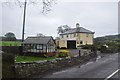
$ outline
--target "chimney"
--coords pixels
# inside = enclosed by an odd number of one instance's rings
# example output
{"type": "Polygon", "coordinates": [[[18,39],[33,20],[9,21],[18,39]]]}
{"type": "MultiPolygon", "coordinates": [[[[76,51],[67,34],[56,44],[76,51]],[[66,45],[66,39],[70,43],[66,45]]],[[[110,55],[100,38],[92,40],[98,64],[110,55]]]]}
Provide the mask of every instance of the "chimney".
{"type": "Polygon", "coordinates": [[[76,23],[76,28],[79,28],[80,27],[79,23],[76,23]]]}

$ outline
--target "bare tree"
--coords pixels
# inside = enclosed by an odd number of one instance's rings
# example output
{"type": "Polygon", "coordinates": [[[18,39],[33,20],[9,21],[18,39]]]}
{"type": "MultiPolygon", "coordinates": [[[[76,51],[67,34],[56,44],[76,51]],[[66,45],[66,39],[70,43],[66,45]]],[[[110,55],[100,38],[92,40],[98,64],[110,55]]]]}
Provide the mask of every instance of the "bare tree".
{"type": "Polygon", "coordinates": [[[57,28],[58,34],[62,33],[71,29],[68,25],[62,25],[57,28]]]}
{"type": "Polygon", "coordinates": [[[37,37],[43,37],[46,36],[41,33],[37,33],[37,37]]]}
{"type": "MultiPolygon", "coordinates": [[[[35,5],[39,2],[42,2],[42,13],[45,14],[49,11],[51,11],[51,7],[53,3],[54,5],[56,2],[56,0],[23,0],[25,1],[18,0],[14,0],[15,4],[21,7],[25,6],[24,7],[24,12],[23,19],[23,23],[22,36],[22,43],[24,40],[25,26],[26,12],[26,4],[29,3],[35,5]]],[[[6,2],[5,3],[9,5],[10,5],[10,0],[6,0],[6,2]]]]}
{"type": "Polygon", "coordinates": [[[62,26],[60,26],[57,28],[58,34],[63,33],[64,30],[63,30],[62,26]]]}
{"type": "Polygon", "coordinates": [[[26,1],[27,4],[36,5],[38,5],[42,6],[42,10],[39,10],[44,14],[46,14],[53,9],[50,9],[53,7],[51,6],[57,3],[57,0],[11,0],[13,1],[9,0],[5,0],[4,3],[5,5],[9,6],[13,5],[11,3],[15,2],[13,3],[21,8],[24,7],[26,1]],[[39,5],[39,3],[40,3],[40,4],[39,5]]]}
{"type": "Polygon", "coordinates": [[[70,30],[71,28],[67,25],[63,25],[62,27],[64,28],[64,32],[70,30]]]}

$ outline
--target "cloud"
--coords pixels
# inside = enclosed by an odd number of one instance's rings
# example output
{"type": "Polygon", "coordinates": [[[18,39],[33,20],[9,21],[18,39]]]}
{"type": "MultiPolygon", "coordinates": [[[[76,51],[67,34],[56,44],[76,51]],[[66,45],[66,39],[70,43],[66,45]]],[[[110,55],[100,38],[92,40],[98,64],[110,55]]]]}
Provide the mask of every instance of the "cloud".
{"type": "MultiPolygon", "coordinates": [[[[58,26],[65,24],[69,25],[71,27],[75,27],[76,22],[79,22],[81,26],[82,26],[87,29],[91,30],[95,32],[95,37],[103,35],[112,34],[113,34],[117,33],[118,29],[118,9],[117,2],[59,2],[59,3],[53,6],[51,12],[45,15],[44,15],[40,13],[41,10],[41,6],[35,5],[37,6],[31,6],[30,3],[27,7],[26,21],[25,34],[26,37],[31,35],[35,35],[38,33],[42,33],[46,35],[50,35],[56,38],[57,32],[56,30],[58,26]]],[[[17,38],[21,38],[22,25],[23,15],[23,8],[21,8],[15,7],[11,9],[8,7],[2,7],[3,14],[2,16],[3,26],[1,27],[5,28],[3,30],[3,34],[8,33],[6,32],[11,31],[15,33],[17,37],[17,38]]]]}

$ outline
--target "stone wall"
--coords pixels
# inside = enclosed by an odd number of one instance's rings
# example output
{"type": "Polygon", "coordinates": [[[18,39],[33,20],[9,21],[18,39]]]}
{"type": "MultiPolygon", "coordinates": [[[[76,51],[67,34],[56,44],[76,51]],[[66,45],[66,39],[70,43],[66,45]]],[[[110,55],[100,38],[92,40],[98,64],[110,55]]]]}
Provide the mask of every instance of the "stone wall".
{"type": "Polygon", "coordinates": [[[38,74],[42,76],[44,74],[53,71],[51,72],[62,70],[60,69],[71,67],[77,65],[81,63],[83,63],[89,60],[94,57],[96,57],[94,53],[90,54],[86,56],[78,57],[80,56],[75,57],[71,57],[61,58],[55,58],[57,59],[46,61],[48,60],[38,62],[24,63],[16,63],[15,65],[16,77],[22,78],[26,78],[29,77],[29,78],[33,76],[34,75],[38,74]]]}

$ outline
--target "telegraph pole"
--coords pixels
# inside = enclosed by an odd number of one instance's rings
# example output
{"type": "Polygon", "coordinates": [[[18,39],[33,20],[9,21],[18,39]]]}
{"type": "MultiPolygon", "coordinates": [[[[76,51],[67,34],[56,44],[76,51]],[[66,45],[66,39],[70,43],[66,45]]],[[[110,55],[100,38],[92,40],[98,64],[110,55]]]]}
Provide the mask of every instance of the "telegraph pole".
{"type": "Polygon", "coordinates": [[[25,24],[26,12],[26,4],[27,4],[26,0],[25,0],[24,4],[25,2],[24,7],[24,12],[23,19],[23,23],[22,36],[22,43],[24,40],[25,28],[25,24]]]}

